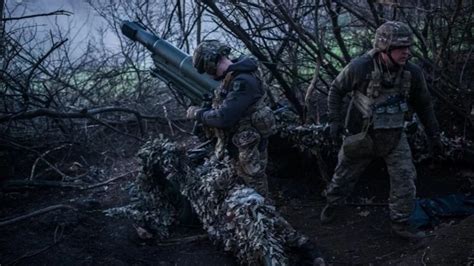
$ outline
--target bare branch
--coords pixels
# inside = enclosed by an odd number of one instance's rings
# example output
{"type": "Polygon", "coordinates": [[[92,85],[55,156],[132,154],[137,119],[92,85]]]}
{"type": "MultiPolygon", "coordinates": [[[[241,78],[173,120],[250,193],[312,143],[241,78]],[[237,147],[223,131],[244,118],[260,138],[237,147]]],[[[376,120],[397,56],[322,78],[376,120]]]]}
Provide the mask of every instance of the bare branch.
{"type": "Polygon", "coordinates": [[[27,214],[22,215],[14,218],[11,218],[0,221],[0,227],[8,225],[13,223],[22,221],[32,217],[46,213],[52,211],[60,209],[68,209],[72,210],[77,211],[77,209],[69,205],[57,204],[59,205],[55,205],[40,209],[27,214]]]}
{"type": "Polygon", "coordinates": [[[19,20],[32,18],[36,17],[53,16],[63,15],[68,16],[73,15],[73,13],[69,11],[63,10],[62,10],[53,11],[53,12],[37,14],[19,17],[16,17],[2,18],[2,21],[6,21],[19,20]]]}

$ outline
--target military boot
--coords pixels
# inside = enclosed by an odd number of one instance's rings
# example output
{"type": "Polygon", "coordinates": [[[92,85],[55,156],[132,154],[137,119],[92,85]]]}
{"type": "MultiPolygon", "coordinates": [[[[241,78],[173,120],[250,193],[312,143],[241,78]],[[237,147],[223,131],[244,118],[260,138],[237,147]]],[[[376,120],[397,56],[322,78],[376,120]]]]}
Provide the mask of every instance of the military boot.
{"type": "Polygon", "coordinates": [[[426,237],[427,236],[425,232],[418,230],[418,229],[411,226],[407,223],[405,222],[399,223],[401,222],[392,222],[392,232],[402,238],[409,240],[420,240],[426,237]]]}
{"type": "Polygon", "coordinates": [[[331,205],[327,204],[326,205],[321,212],[320,217],[321,223],[324,224],[328,224],[332,222],[335,218],[337,214],[339,207],[335,205],[331,205]]]}

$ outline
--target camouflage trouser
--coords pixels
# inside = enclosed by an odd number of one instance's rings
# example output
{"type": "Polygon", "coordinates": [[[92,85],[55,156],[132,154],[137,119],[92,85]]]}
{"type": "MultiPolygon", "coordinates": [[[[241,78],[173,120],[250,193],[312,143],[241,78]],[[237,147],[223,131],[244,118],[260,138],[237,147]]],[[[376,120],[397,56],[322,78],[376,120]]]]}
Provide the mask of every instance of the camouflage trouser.
{"type": "Polygon", "coordinates": [[[268,196],[268,184],[267,177],[265,172],[267,163],[267,139],[262,139],[257,131],[247,130],[234,135],[232,140],[233,144],[238,148],[238,158],[235,163],[238,175],[241,177],[248,186],[254,188],[257,192],[263,196],[268,196]]]}
{"type": "Polygon", "coordinates": [[[399,142],[391,149],[386,152],[375,151],[373,156],[364,158],[351,158],[344,154],[342,147],[339,152],[337,165],[332,179],[327,189],[326,193],[328,204],[333,205],[338,205],[342,204],[352,191],[360,175],[375,157],[382,157],[385,161],[390,178],[390,186],[389,207],[391,220],[395,222],[402,222],[407,220],[414,208],[414,201],[416,193],[415,181],[416,177],[416,170],[413,164],[410,148],[405,133],[402,133],[399,142]]]}

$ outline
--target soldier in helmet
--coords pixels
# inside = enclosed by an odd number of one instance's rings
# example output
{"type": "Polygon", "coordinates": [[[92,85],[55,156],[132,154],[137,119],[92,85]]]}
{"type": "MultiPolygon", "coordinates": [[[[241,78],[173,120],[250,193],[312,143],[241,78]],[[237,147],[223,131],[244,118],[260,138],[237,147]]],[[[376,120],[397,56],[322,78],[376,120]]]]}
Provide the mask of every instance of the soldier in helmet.
{"type": "Polygon", "coordinates": [[[438,123],[434,114],[433,107],[422,70],[417,66],[409,62],[411,46],[413,42],[412,32],[405,23],[394,21],[388,21],[379,27],[376,31],[372,50],[352,61],[342,71],[333,82],[329,91],[328,102],[331,136],[336,143],[342,144],[338,157],[338,162],[332,179],[326,190],[327,203],[321,214],[321,222],[326,223],[331,222],[342,204],[352,191],[361,173],[375,157],[383,157],[390,177],[389,209],[393,232],[405,238],[416,239],[424,237],[424,233],[409,226],[408,219],[414,208],[416,189],[415,185],[416,173],[406,135],[403,130],[405,118],[409,110],[415,112],[422,123],[434,151],[441,151],[442,147],[438,123]],[[348,93],[352,97],[347,112],[343,112],[343,99],[348,93]]]}
{"type": "Polygon", "coordinates": [[[220,87],[216,91],[213,99],[212,108],[203,108],[195,106],[188,107],[187,114],[188,119],[195,119],[204,125],[213,129],[217,140],[215,151],[217,158],[222,158],[227,152],[233,160],[235,168],[242,179],[247,185],[257,190],[261,195],[266,196],[268,192],[268,184],[265,172],[267,161],[267,149],[268,137],[275,131],[275,120],[272,111],[265,102],[266,94],[261,81],[256,74],[258,69],[256,61],[250,58],[234,61],[229,60],[230,47],[215,40],[207,40],[199,44],[193,55],[193,64],[199,73],[206,73],[215,79],[221,81],[220,87]]]}
{"type": "MultiPolygon", "coordinates": [[[[187,117],[196,120],[213,129],[217,139],[215,154],[217,158],[222,158],[227,152],[233,161],[238,174],[246,185],[253,188],[261,195],[268,196],[268,184],[265,172],[267,161],[267,151],[268,137],[275,132],[275,119],[272,111],[265,102],[266,93],[257,74],[258,69],[256,61],[247,57],[240,60],[233,61],[229,59],[230,48],[216,40],[207,40],[199,44],[193,55],[193,64],[199,73],[206,73],[215,79],[221,81],[220,87],[215,92],[212,108],[205,108],[194,106],[189,107],[187,111],[187,117]]],[[[294,229],[283,219],[279,223],[285,235],[286,243],[289,247],[301,252],[304,257],[311,259],[313,265],[326,265],[320,253],[314,242],[294,229]]]]}

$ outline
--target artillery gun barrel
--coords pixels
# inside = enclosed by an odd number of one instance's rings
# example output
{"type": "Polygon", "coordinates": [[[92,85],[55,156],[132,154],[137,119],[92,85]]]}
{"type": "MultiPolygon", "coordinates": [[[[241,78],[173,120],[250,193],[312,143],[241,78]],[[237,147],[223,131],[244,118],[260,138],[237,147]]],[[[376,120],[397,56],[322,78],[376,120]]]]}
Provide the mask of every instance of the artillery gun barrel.
{"type": "Polygon", "coordinates": [[[179,87],[185,95],[195,103],[196,93],[202,98],[206,94],[211,94],[214,89],[218,87],[219,83],[206,75],[200,74],[197,71],[192,65],[192,57],[166,41],[149,32],[136,22],[124,21],[121,26],[122,33],[130,39],[138,42],[145,46],[148,50],[152,52],[157,70],[155,74],[160,75],[160,72],[173,73],[161,77],[163,79],[179,87]]]}

